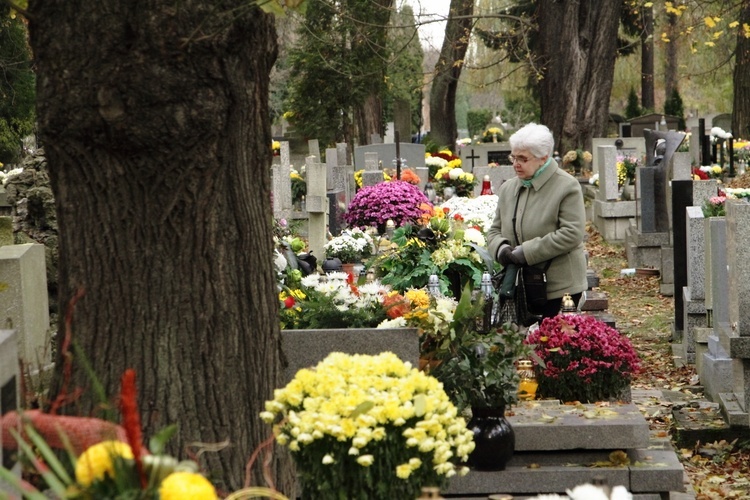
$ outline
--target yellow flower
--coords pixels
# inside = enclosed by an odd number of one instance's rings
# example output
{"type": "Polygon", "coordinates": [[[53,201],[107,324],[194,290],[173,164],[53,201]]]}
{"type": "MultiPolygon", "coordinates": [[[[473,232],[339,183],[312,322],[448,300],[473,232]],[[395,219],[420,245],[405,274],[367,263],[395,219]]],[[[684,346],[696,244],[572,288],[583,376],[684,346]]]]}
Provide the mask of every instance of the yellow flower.
{"type": "Polygon", "coordinates": [[[199,474],[188,472],[174,472],[166,477],[162,482],[159,490],[160,500],[213,500],[218,498],[214,487],[206,478],[199,474]]]}
{"type": "Polygon", "coordinates": [[[125,459],[133,459],[133,454],[129,445],[119,441],[104,441],[90,447],[80,455],[77,461],[75,469],[75,474],[77,483],[82,486],[87,487],[96,480],[104,479],[105,475],[112,477],[114,473],[113,457],[121,457],[125,459]]]}
{"type": "Polygon", "coordinates": [[[359,456],[356,460],[359,464],[366,467],[371,465],[374,461],[374,459],[373,455],[361,455],[363,456],[359,456]]]}
{"type": "Polygon", "coordinates": [[[406,479],[411,475],[412,471],[412,469],[409,464],[399,464],[396,469],[396,476],[402,479],[406,479]]]}

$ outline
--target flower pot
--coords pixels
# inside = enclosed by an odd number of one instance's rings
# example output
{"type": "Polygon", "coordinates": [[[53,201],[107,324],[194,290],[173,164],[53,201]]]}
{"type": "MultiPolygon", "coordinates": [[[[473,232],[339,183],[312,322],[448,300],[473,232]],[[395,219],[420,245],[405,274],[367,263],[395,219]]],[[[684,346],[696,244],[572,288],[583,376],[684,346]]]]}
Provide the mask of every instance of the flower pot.
{"type": "Polygon", "coordinates": [[[342,270],[348,274],[351,274],[355,276],[355,279],[358,275],[358,273],[355,273],[355,268],[356,264],[354,263],[342,263],[342,270]]]}
{"type": "Polygon", "coordinates": [[[629,201],[635,200],[635,186],[632,184],[625,184],[622,188],[622,192],[621,196],[622,200],[629,201]]]}
{"type": "Polygon", "coordinates": [[[506,465],[513,455],[515,444],[515,434],[509,422],[505,416],[505,405],[497,408],[472,408],[472,417],[467,426],[474,434],[475,449],[469,456],[468,465],[473,469],[481,471],[500,471],[505,470],[506,465]]]}

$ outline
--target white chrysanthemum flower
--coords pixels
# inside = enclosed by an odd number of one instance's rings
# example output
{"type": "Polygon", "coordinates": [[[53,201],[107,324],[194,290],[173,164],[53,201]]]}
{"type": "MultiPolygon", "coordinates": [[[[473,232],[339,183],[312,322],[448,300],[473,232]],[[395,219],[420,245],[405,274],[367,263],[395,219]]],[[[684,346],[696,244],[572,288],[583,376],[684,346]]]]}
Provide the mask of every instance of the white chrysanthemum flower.
{"type": "Polygon", "coordinates": [[[387,319],[378,324],[376,328],[381,329],[402,328],[407,326],[406,319],[402,316],[394,319],[387,319]]]}
{"type": "Polygon", "coordinates": [[[448,172],[450,180],[456,180],[460,178],[465,173],[462,168],[458,167],[452,169],[448,172]]]}
{"type": "Polygon", "coordinates": [[[470,242],[474,243],[482,247],[486,246],[486,241],[482,232],[472,227],[465,230],[464,235],[464,240],[470,242]]]}

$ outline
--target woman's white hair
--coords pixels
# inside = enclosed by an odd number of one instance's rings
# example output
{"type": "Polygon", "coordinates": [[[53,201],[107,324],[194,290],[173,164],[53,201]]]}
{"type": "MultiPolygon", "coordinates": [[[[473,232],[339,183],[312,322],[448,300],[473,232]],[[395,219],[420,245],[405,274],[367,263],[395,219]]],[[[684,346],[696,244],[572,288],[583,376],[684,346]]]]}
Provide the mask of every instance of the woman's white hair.
{"type": "Polygon", "coordinates": [[[545,156],[552,156],[554,149],[554,141],[553,134],[546,125],[537,124],[532,122],[521,128],[509,137],[509,141],[512,149],[517,150],[521,150],[526,149],[537,158],[541,158],[545,156]]]}

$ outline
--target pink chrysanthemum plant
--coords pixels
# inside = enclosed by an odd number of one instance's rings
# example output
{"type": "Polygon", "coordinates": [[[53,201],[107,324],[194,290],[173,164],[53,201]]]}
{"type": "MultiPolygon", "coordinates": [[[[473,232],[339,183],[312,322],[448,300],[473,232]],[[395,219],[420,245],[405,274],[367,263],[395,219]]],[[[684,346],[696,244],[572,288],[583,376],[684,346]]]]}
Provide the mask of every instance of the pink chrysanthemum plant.
{"type": "Polygon", "coordinates": [[[527,343],[535,345],[535,352],[544,364],[536,364],[536,372],[539,385],[538,392],[543,397],[557,398],[564,402],[578,401],[584,403],[618,399],[628,389],[633,377],[639,370],[640,360],[630,340],[615,329],[590,315],[562,314],[552,318],[545,318],[538,329],[528,334],[527,343]]]}

